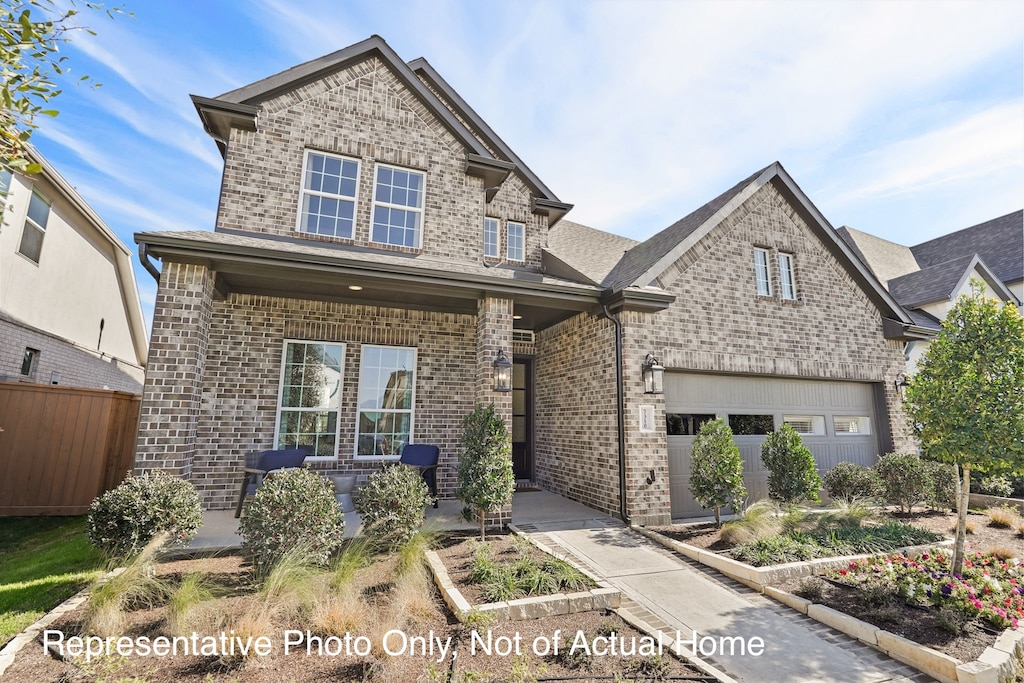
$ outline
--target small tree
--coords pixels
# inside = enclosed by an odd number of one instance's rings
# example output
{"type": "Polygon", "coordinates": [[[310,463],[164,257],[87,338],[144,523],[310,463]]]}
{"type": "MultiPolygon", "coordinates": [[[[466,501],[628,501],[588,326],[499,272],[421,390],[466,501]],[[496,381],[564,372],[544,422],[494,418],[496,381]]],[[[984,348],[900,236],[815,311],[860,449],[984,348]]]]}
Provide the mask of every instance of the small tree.
{"type": "Polygon", "coordinates": [[[743,464],[739,450],[734,441],[732,431],[723,419],[719,418],[702,424],[694,441],[691,459],[690,487],[695,499],[702,507],[714,509],[716,526],[721,527],[721,507],[732,506],[735,510],[747,494],[743,479],[743,464]]]}
{"type": "Polygon", "coordinates": [[[787,424],[783,424],[781,428],[769,434],[761,448],[761,458],[769,473],[767,484],[770,498],[788,504],[794,504],[806,499],[820,501],[818,494],[823,482],[817,472],[814,456],[803,443],[801,437],[787,424]]]}
{"type": "Polygon", "coordinates": [[[959,574],[962,569],[972,469],[990,475],[1024,471],[1024,320],[1011,302],[1001,303],[985,296],[983,284],[972,280],[972,293],[959,298],[942,323],[942,329],[929,347],[906,391],[905,407],[925,458],[959,466],[961,480],[957,505],[958,518],[952,571],[959,574]]]}
{"type": "Polygon", "coordinates": [[[496,413],[493,403],[486,406],[478,405],[463,419],[462,447],[457,472],[460,487],[459,498],[473,508],[479,517],[481,540],[485,539],[485,517],[487,512],[495,512],[511,501],[515,488],[515,481],[511,459],[511,440],[507,430],[505,420],[496,413]]]}
{"type": "Polygon", "coordinates": [[[910,513],[914,506],[925,502],[930,498],[932,483],[928,463],[921,460],[917,454],[895,453],[887,453],[879,458],[875,466],[882,488],[882,494],[885,501],[900,508],[900,511],[910,513]]]}

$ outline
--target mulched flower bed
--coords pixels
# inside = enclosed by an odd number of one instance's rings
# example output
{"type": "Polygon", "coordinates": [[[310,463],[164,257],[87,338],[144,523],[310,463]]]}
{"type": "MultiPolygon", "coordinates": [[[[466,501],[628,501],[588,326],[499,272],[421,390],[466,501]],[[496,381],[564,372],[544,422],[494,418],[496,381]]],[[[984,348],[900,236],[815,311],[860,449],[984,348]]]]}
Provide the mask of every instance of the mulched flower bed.
{"type": "MultiPolygon", "coordinates": [[[[624,642],[642,643],[645,635],[633,629],[612,612],[590,612],[516,623],[462,625],[449,613],[431,581],[425,584],[413,614],[399,611],[402,621],[393,625],[411,638],[422,637],[424,646],[434,642],[434,650],[389,655],[379,651],[379,637],[389,625],[380,619],[394,619],[399,593],[395,556],[380,558],[356,572],[351,584],[369,607],[357,625],[350,627],[352,636],[376,637],[373,653],[365,656],[343,650],[338,654],[318,654],[315,641],[304,639],[286,655],[284,651],[285,631],[313,629],[310,613],[282,611],[270,629],[271,654],[242,660],[209,655],[121,656],[115,653],[85,662],[83,657],[62,660],[45,651],[40,641],[27,644],[19,653],[4,679],[72,683],[99,680],[141,680],[159,683],[177,681],[321,681],[446,681],[451,674],[466,675],[452,680],[495,681],[509,680],[511,672],[531,676],[522,680],[576,677],[610,677],[655,669],[671,676],[696,676],[700,672],[665,652],[661,660],[637,655],[587,656],[585,652],[539,655],[532,651],[534,640],[553,639],[560,630],[563,646],[570,645],[578,630],[589,640],[613,633],[624,642]],[[474,630],[483,641],[503,638],[520,641],[522,656],[513,651],[501,655],[498,647],[489,657],[480,649],[471,657],[474,630]],[[446,657],[439,657],[439,644],[450,640],[451,646],[446,657]]],[[[252,604],[259,586],[246,563],[238,556],[173,561],[156,564],[156,573],[177,583],[188,573],[207,573],[218,597],[211,601],[209,612],[223,630],[232,626],[230,619],[252,604]]],[[[133,641],[168,635],[168,607],[164,604],[130,606],[124,635],[133,641]]],[[[83,634],[86,612],[84,606],[50,626],[69,638],[83,634]]],[[[441,554],[450,553],[468,538],[442,538],[441,554]]],[[[322,581],[319,595],[331,589],[322,581]]],[[[502,548],[512,541],[495,538],[502,548]]],[[[202,632],[218,637],[219,630],[202,632]]],[[[392,640],[392,650],[400,641],[392,640]]]]}

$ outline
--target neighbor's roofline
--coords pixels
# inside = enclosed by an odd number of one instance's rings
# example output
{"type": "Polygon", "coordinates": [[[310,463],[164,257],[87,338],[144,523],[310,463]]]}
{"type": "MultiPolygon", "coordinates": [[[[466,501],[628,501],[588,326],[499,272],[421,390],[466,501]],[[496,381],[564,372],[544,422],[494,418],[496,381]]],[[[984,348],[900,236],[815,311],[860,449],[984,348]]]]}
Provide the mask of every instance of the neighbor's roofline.
{"type": "Polygon", "coordinates": [[[982,278],[985,282],[999,297],[1001,301],[1009,301],[1019,306],[1021,302],[1011,290],[993,273],[991,269],[978,254],[974,254],[970,261],[957,282],[948,294],[923,300],[907,302],[904,306],[908,308],[915,308],[937,302],[953,302],[956,298],[955,293],[961,290],[967,282],[971,279],[973,271],[977,268],[981,271],[982,278]]]}

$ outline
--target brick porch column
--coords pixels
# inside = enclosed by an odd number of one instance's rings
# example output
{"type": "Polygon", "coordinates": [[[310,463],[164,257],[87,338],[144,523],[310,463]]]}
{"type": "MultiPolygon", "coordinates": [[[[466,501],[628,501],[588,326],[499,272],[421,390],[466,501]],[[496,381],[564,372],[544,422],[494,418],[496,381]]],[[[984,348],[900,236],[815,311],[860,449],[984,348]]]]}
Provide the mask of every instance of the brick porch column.
{"type": "MultiPolygon", "coordinates": [[[[513,301],[508,298],[486,296],[478,300],[477,336],[477,373],[475,399],[478,403],[485,405],[493,402],[497,414],[504,419],[509,433],[512,425],[512,392],[494,392],[493,363],[501,349],[512,362],[512,322],[513,301]]],[[[511,521],[511,503],[500,511],[487,516],[487,524],[504,526],[511,521]]]]}
{"type": "Polygon", "coordinates": [[[210,324],[215,273],[203,266],[164,262],[156,300],[137,439],[134,470],[136,474],[162,469],[178,476],[190,477],[195,452],[197,423],[200,409],[201,385],[205,365],[210,324]]]}

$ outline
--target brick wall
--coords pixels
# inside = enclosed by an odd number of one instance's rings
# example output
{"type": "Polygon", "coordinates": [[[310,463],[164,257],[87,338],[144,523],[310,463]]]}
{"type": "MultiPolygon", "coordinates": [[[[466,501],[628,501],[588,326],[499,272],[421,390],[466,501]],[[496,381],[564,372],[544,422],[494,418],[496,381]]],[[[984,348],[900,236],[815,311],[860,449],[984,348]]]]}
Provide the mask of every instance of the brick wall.
{"type": "Polygon", "coordinates": [[[9,381],[28,381],[36,383],[50,384],[54,371],[60,374],[59,385],[118,390],[138,394],[142,392],[144,369],[128,362],[88,349],[83,348],[67,340],[30,327],[0,318],[0,377],[5,377],[9,381]],[[41,351],[31,376],[26,377],[21,374],[22,363],[26,347],[41,351]]]}
{"type": "Polygon", "coordinates": [[[519,177],[510,177],[493,201],[485,206],[483,181],[465,174],[465,148],[378,59],[372,58],[264,102],[259,117],[259,131],[232,130],[224,172],[217,228],[296,236],[304,150],[313,149],[342,155],[361,161],[353,240],[297,234],[304,238],[430,255],[447,259],[480,262],[483,252],[483,215],[526,222],[526,267],[540,268],[540,250],[546,243],[546,218],[531,214],[529,191],[519,177]],[[422,171],[426,174],[421,251],[369,243],[374,189],[374,166],[377,161],[422,171]]]}
{"type": "Polygon", "coordinates": [[[614,337],[614,328],[611,322],[586,313],[581,314],[538,333],[536,342],[535,427],[535,468],[537,482],[543,487],[615,516],[619,513],[618,462],[614,337]]]}
{"type": "Polygon", "coordinates": [[[202,384],[202,403],[198,418],[196,451],[191,478],[202,495],[205,507],[217,509],[233,507],[246,452],[274,448],[274,434],[284,340],[292,338],[345,343],[344,373],[339,415],[340,431],[338,461],[314,463],[317,471],[358,474],[360,486],[380,462],[354,459],[357,394],[362,344],[409,346],[418,349],[413,441],[439,445],[441,453],[438,486],[441,497],[453,498],[461,420],[474,403],[476,358],[476,316],[237,294],[213,304],[208,353],[202,384]]]}

